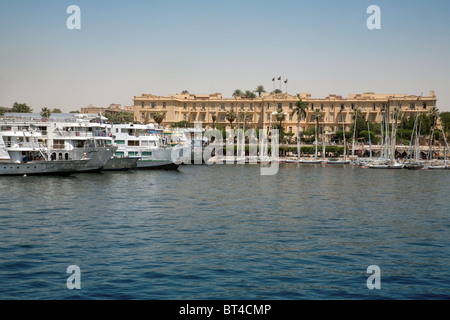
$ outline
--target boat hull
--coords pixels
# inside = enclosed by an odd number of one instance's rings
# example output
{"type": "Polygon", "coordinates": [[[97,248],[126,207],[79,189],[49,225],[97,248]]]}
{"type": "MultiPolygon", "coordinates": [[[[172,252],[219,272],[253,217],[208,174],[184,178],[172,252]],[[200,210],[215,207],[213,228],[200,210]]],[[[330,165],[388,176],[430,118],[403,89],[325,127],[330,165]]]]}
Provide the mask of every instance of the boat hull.
{"type": "Polygon", "coordinates": [[[86,169],[86,165],[89,163],[89,159],[84,160],[80,160],[44,161],[36,161],[25,163],[16,163],[10,162],[0,163],[0,176],[20,176],[57,175],[70,175],[82,171],[89,171],[89,169],[86,169]]]}
{"type": "Polygon", "coordinates": [[[114,157],[114,158],[109,159],[102,169],[104,171],[125,171],[133,169],[136,167],[136,164],[139,159],[140,158],[118,158],[114,157]]]}
{"type": "Polygon", "coordinates": [[[169,160],[149,160],[141,159],[136,162],[134,169],[141,170],[177,170],[179,166],[179,165],[169,160]]]}

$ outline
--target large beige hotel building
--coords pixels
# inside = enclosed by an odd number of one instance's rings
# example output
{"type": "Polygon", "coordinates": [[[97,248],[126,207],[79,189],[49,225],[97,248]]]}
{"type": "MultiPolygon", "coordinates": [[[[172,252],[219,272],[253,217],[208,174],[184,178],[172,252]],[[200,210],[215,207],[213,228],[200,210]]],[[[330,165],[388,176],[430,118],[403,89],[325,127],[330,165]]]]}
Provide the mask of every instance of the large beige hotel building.
{"type": "MultiPolygon", "coordinates": [[[[292,112],[299,97],[285,93],[271,94],[265,93],[260,97],[252,99],[243,97],[225,98],[219,93],[205,95],[189,94],[177,94],[166,97],[144,94],[139,97],[134,97],[134,113],[135,121],[142,122],[153,122],[152,116],[157,112],[162,112],[165,116],[162,125],[168,126],[175,122],[186,121],[190,122],[201,121],[206,129],[212,128],[214,115],[216,119],[215,125],[219,124],[224,128],[230,128],[230,124],[226,119],[226,113],[232,109],[238,116],[233,123],[233,127],[242,126],[242,120],[239,115],[247,112],[246,128],[267,128],[271,122],[276,124],[276,117],[272,114],[281,109],[286,113],[286,119],[282,124],[286,132],[297,132],[297,115],[292,112]]],[[[389,107],[391,111],[395,107],[400,107],[405,117],[419,113],[428,113],[430,109],[436,106],[437,99],[434,91],[430,91],[429,96],[421,96],[402,94],[376,94],[371,92],[360,94],[351,94],[346,98],[333,94],[323,99],[313,98],[307,93],[300,93],[302,100],[308,103],[307,115],[300,120],[300,132],[311,130],[316,125],[313,114],[316,109],[323,111],[324,117],[320,124],[328,135],[345,127],[346,131],[351,131],[355,107],[359,109],[367,121],[380,123],[382,116],[382,111],[389,107]]]]}

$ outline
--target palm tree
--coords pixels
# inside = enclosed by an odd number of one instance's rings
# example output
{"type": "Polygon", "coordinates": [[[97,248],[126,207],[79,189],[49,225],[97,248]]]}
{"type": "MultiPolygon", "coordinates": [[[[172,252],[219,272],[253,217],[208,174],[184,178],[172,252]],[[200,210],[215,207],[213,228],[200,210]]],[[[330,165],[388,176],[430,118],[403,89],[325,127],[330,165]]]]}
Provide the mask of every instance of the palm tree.
{"type": "Polygon", "coordinates": [[[300,119],[304,117],[306,117],[307,113],[306,112],[308,107],[308,103],[303,101],[302,100],[300,96],[298,94],[299,101],[296,102],[292,114],[293,115],[297,114],[297,145],[298,157],[299,159],[301,155],[300,138],[300,119]]]}
{"type": "Polygon", "coordinates": [[[258,93],[258,96],[261,97],[262,93],[265,93],[266,92],[263,86],[261,85],[260,85],[256,88],[257,89],[253,91],[256,93],[258,93]]]}
{"type": "Polygon", "coordinates": [[[215,123],[217,119],[217,117],[214,113],[214,115],[212,115],[211,119],[212,117],[213,129],[215,129],[215,123]]]}
{"type": "Polygon", "coordinates": [[[183,90],[181,94],[189,94],[189,91],[187,90],[183,90]]]}
{"type": "Polygon", "coordinates": [[[241,96],[245,95],[244,94],[242,90],[238,89],[236,89],[233,93],[233,95],[232,96],[236,98],[236,97],[241,96]]]}
{"type": "Polygon", "coordinates": [[[232,129],[232,124],[236,119],[236,115],[233,110],[229,110],[228,112],[227,110],[226,117],[225,115],[226,120],[230,122],[230,125],[232,129]]]}
{"type": "MultiPolygon", "coordinates": [[[[317,149],[318,147],[317,142],[318,144],[317,134],[320,120],[322,120],[324,116],[324,114],[321,110],[317,109],[316,109],[313,114],[313,119],[314,119],[316,124],[315,127],[315,148],[316,146],[315,159],[317,156],[317,149]]],[[[324,137],[321,138],[324,139],[324,137]]]]}
{"type": "Polygon", "coordinates": [[[154,121],[160,126],[164,119],[164,114],[161,112],[156,112],[153,116],[154,121]]]}
{"type": "Polygon", "coordinates": [[[287,115],[282,109],[278,109],[280,110],[277,110],[276,117],[277,121],[279,121],[279,129],[281,133],[282,126],[282,122],[286,120],[286,115],[287,115]]]}
{"type": "Polygon", "coordinates": [[[432,151],[431,146],[432,148],[432,142],[434,138],[434,135],[436,127],[436,123],[439,117],[439,110],[435,107],[434,107],[428,112],[428,116],[433,124],[431,131],[431,133],[429,143],[429,157],[431,161],[432,155],[432,151]]]}
{"type": "Polygon", "coordinates": [[[50,109],[49,109],[45,107],[43,108],[42,109],[40,114],[43,118],[47,119],[51,116],[51,112],[50,109]]]}
{"type": "Polygon", "coordinates": [[[251,99],[255,99],[256,97],[255,93],[251,91],[247,90],[246,91],[244,95],[247,98],[251,99]]]}

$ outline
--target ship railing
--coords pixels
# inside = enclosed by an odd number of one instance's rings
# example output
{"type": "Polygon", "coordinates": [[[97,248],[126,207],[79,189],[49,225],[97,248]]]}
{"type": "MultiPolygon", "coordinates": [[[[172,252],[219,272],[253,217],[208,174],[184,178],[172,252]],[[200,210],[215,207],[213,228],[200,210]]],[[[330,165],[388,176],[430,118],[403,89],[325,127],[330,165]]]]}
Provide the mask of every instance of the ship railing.
{"type": "Polygon", "coordinates": [[[6,141],[4,145],[8,148],[23,148],[40,149],[44,149],[47,147],[45,143],[29,142],[20,142],[10,141],[6,141]]]}

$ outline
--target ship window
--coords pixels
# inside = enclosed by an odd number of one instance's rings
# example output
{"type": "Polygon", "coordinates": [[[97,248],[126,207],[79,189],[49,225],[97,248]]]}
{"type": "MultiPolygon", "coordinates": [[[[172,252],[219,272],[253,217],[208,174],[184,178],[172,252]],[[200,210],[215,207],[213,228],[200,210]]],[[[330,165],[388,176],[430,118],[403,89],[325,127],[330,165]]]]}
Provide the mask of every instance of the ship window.
{"type": "Polygon", "coordinates": [[[128,155],[131,156],[137,156],[138,154],[138,152],[128,152],[128,155]]]}
{"type": "Polygon", "coordinates": [[[128,142],[128,146],[139,146],[139,141],[137,140],[138,141],[133,140],[129,140],[128,142]]]}
{"type": "Polygon", "coordinates": [[[142,156],[152,156],[152,152],[142,152],[142,156]]]}
{"type": "Polygon", "coordinates": [[[115,143],[119,145],[124,145],[125,143],[125,141],[123,140],[115,140],[115,143]]]}
{"type": "Polygon", "coordinates": [[[123,157],[124,156],[124,152],[115,152],[115,156],[123,157]]]}

